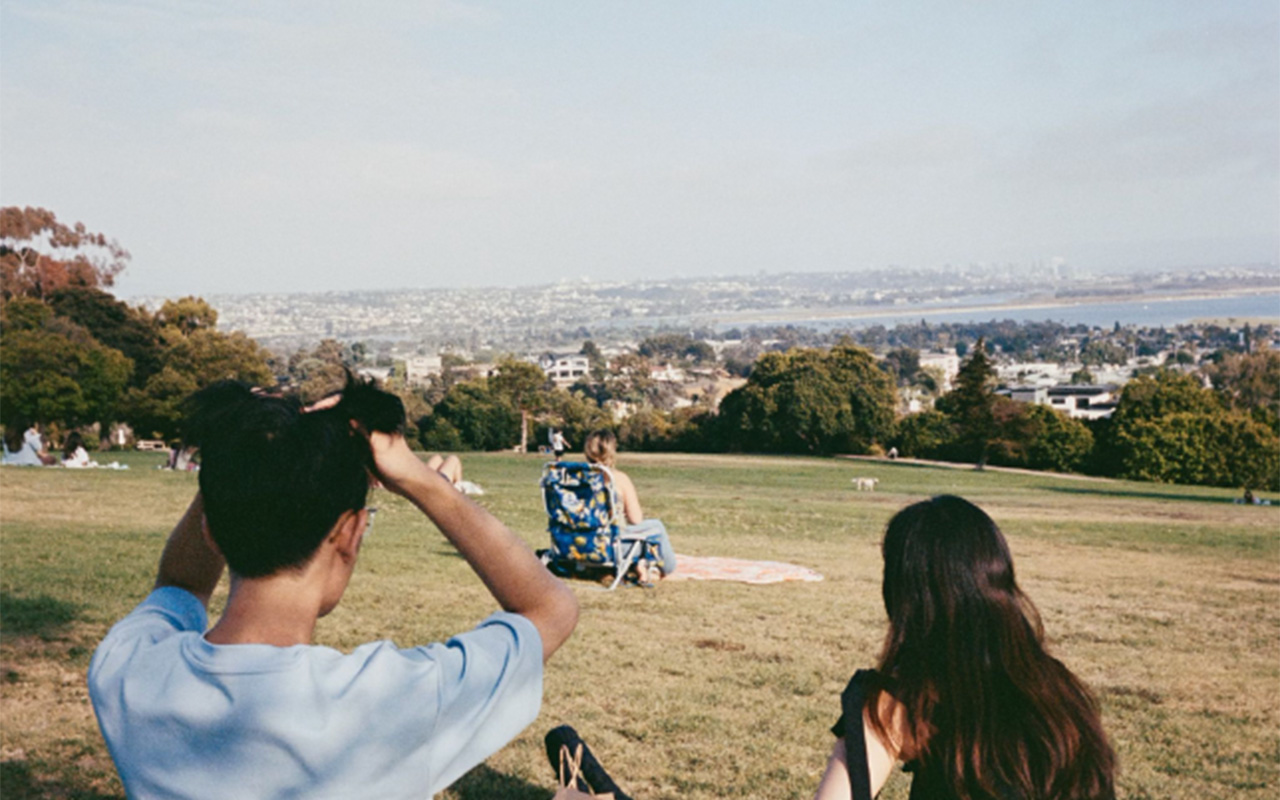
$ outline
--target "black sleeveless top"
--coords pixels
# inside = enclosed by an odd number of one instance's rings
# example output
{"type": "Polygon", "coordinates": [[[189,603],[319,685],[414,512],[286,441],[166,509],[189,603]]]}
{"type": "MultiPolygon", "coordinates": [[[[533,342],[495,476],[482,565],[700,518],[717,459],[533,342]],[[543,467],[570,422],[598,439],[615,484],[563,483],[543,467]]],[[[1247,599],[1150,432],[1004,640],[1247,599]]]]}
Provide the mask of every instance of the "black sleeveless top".
{"type": "MultiPolygon", "coordinates": [[[[835,736],[844,738],[853,800],[872,800],[863,715],[868,693],[879,677],[875,670],[858,670],[851,678],[841,697],[842,714],[831,730],[835,736]]],[[[914,760],[903,764],[904,771],[914,774],[909,800],[957,800],[942,771],[935,765],[914,760]]],[[[1000,794],[1001,800],[1019,800],[1020,796],[1015,792],[1007,789],[1000,794]]]]}

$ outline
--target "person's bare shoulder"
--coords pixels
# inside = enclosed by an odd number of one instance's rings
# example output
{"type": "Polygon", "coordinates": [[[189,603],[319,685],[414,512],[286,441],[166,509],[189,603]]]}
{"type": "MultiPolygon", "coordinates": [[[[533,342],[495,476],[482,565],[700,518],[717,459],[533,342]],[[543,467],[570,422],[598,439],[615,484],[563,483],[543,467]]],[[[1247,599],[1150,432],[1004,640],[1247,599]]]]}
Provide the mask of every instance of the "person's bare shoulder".
{"type": "Polygon", "coordinates": [[[619,491],[621,491],[628,488],[634,490],[634,484],[626,473],[615,467],[610,470],[612,474],[619,491]]]}
{"type": "Polygon", "coordinates": [[[615,468],[611,471],[614,477],[615,487],[622,502],[625,517],[629,524],[637,524],[644,520],[644,513],[639,500],[638,494],[632,481],[626,473],[615,468]]]}

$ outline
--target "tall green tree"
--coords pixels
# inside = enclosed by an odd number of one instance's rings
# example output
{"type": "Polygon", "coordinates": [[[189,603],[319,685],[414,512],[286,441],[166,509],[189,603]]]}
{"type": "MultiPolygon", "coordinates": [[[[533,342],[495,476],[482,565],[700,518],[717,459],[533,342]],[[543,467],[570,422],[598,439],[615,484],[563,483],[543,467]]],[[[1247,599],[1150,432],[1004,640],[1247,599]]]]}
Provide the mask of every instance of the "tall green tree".
{"type": "Polygon", "coordinates": [[[1246,414],[1280,434],[1280,351],[1263,349],[1249,353],[1227,353],[1215,364],[1206,365],[1204,370],[1219,398],[1227,408],[1246,414]]]}
{"type": "Polygon", "coordinates": [[[891,432],[895,399],[893,380],[877,366],[871,353],[855,346],[837,346],[829,351],[801,348],[782,353],[769,353],[759,358],[746,385],[730,393],[722,403],[716,433],[721,445],[734,450],[781,452],[837,453],[866,453],[873,443],[885,441],[891,432]]]}
{"type": "Polygon", "coordinates": [[[550,384],[543,370],[535,364],[510,358],[499,361],[496,373],[489,380],[489,387],[495,398],[510,405],[518,417],[518,440],[522,450],[528,448],[529,424],[529,415],[546,410],[550,384]]]}
{"type": "Polygon", "coordinates": [[[1245,415],[1221,411],[1211,414],[1178,412],[1155,419],[1135,420],[1116,432],[1116,449],[1123,454],[1121,475],[1130,479],[1177,483],[1280,491],[1280,441],[1268,427],[1245,415]]]}
{"type": "Polygon", "coordinates": [[[1029,424],[1028,437],[1023,465],[1033,469],[1072,472],[1083,469],[1094,447],[1094,436],[1086,424],[1048,406],[1042,405],[1031,405],[1026,407],[1025,413],[1029,424]]]}
{"type": "Polygon", "coordinates": [[[902,456],[922,458],[935,458],[946,457],[952,445],[955,433],[949,417],[940,411],[933,408],[903,417],[898,423],[895,437],[892,442],[902,456]]]}
{"type": "Polygon", "coordinates": [[[519,441],[519,413],[507,400],[491,391],[487,379],[477,379],[453,385],[430,414],[419,421],[420,439],[423,446],[429,450],[464,449],[487,451],[509,449],[519,441]]]}
{"type": "Polygon", "coordinates": [[[180,435],[184,412],[183,402],[192,392],[223,379],[238,380],[261,386],[273,386],[276,380],[268,365],[268,352],[242,332],[223,333],[216,330],[217,312],[198,297],[166,302],[156,317],[164,346],[160,356],[161,366],[142,386],[130,389],[121,400],[125,418],[141,437],[171,439],[180,435]]]}
{"type": "Polygon", "coordinates": [[[991,445],[998,432],[995,411],[998,397],[995,393],[996,373],[983,339],[979,339],[968,358],[960,369],[954,382],[954,389],[938,400],[937,408],[948,415],[955,430],[954,442],[959,449],[959,457],[974,461],[980,468],[985,465],[990,454],[991,445]]]}
{"type": "MultiPolygon", "coordinates": [[[[7,314],[0,355],[0,414],[6,422],[20,415],[35,421],[72,426],[111,421],[121,394],[133,370],[133,363],[119,351],[97,342],[86,329],[51,313],[39,313],[36,307],[28,305],[22,313],[7,314]]],[[[20,301],[10,301],[9,307],[20,301]]]]}
{"type": "Polygon", "coordinates": [[[645,358],[662,361],[678,361],[699,364],[716,362],[715,350],[707,343],[685,334],[662,333],[650,336],[641,341],[637,349],[639,354],[645,358]]]}
{"type": "Polygon", "coordinates": [[[652,399],[656,391],[656,386],[651,374],[651,363],[647,358],[635,353],[623,353],[610,362],[604,385],[604,390],[601,394],[602,399],[612,399],[637,405],[644,404],[652,399]]]}
{"type": "MultiPolygon", "coordinates": [[[[581,392],[567,391],[559,388],[547,393],[545,410],[542,415],[545,421],[560,430],[572,446],[581,446],[588,434],[594,430],[611,426],[612,417],[606,412],[590,397],[581,392]]],[[[534,440],[545,441],[543,430],[534,440]]]]}
{"type": "Polygon", "coordinates": [[[906,386],[912,384],[920,369],[919,352],[911,348],[903,347],[888,351],[881,363],[883,368],[894,377],[899,386],[906,386]]]}
{"type": "Polygon", "coordinates": [[[172,328],[184,335],[190,334],[198,330],[211,330],[216,328],[218,317],[217,311],[203,299],[192,296],[188,296],[177,300],[167,300],[156,314],[156,321],[163,328],[172,328]]]}
{"type": "Polygon", "coordinates": [[[346,379],[348,363],[351,359],[351,352],[335,339],[324,339],[314,349],[308,350],[301,348],[288,358],[287,373],[292,383],[296,386],[300,396],[307,403],[315,402],[331,392],[342,387],[346,379]]]}
{"type": "Polygon", "coordinates": [[[49,305],[57,315],[67,318],[83,327],[100,343],[120,351],[134,363],[131,385],[141,385],[160,368],[164,343],[155,322],[145,310],[131,307],[98,287],[69,286],[52,292],[48,298],[49,305]]]}
{"type": "Polygon", "coordinates": [[[1152,377],[1139,377],[1125,385],[1116,410],[1106,427],[1097,451],[1103,470],[1121,477],[1142,480],[1280,490],[1280,439],[1272,428],[1244,412],[1227,408],[1218,392],[1203,388],[1196,376],[1166,370],[1152,377]]]}

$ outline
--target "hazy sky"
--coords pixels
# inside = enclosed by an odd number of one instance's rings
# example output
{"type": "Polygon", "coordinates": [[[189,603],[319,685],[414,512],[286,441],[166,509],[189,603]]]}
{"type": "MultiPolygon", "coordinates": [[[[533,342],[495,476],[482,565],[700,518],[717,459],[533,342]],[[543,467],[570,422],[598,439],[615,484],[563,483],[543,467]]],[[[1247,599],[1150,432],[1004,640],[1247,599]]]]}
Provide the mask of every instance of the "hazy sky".
{"type": "Polygon", "coordinates": [[[0,205],[38,205],[115,237],[135,255],[117,290],[123,295],[527,284],[570,278],[639,278],[1062,258],[1089,269],[1276,261],[1280,244],[1280,12],[1275,0],[824,2],[313,2],[0,0],[0,205]]]}

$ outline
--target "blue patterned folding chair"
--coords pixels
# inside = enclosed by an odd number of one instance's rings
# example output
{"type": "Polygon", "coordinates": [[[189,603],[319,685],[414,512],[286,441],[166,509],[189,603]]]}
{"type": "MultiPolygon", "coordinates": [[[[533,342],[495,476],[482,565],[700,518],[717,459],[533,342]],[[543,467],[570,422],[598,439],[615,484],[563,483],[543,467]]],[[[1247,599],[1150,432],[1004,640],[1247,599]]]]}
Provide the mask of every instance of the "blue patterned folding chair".
{"type": "Polygon", "coordinates": [[[615,589],[638,559],[654,559],[657,555],[645,536],[629,537],[625,534],[621,507],[611,472],[602,465],[580,462],[552,462],[545,465],[541,485],[552,547],[543,553],[544,564],[560,575],[581,575],[588,572],[612,571],[614,576],[608,590],[615,589]]]}

